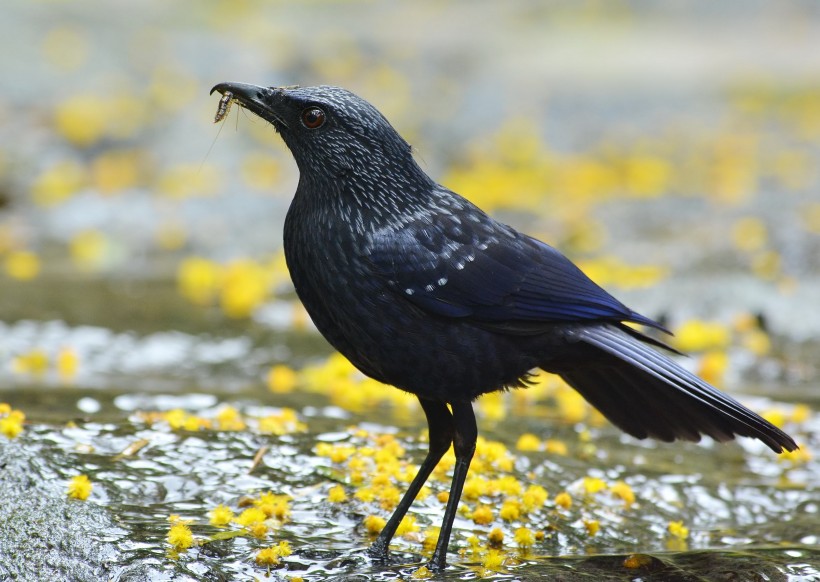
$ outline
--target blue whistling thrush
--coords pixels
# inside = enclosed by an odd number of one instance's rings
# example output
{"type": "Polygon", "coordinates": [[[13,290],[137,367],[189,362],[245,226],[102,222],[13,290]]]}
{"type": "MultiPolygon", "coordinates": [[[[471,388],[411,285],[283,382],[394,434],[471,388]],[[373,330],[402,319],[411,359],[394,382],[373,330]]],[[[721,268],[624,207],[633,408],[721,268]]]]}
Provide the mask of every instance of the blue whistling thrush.
{"type": "Polygon", "coordinates": [[[374,106],[346,90],[332,86],[275,88],[223,82],[212,89],[222,94],[218,121],[233,101],[272,124],[292,153],[300,171],[298,186],[284,224],[284,251],[296,292],[322,335],[366,375],[416,395],[427,418],[430,452],[369,553],[383,559],[398,525],[439,460],[452,444],[456,459],[451,488],[437,545],[428,566],[443,569],[455,514],[476,443],[477,429],[471,402],[484,393],[525,385],[528,373],[537,367],[560,376],[620,429],[637,438],[698,440],[702,434],[724,442],[738,435],[759,439],[776,452],[798,448],[792,438],[738,402],[700,379],[651,346],[672,349],[629,326],[626,322],[666,331],[661,325],[625,306],[591,280],[556,249],[495,220],[461,196],[436,183],[415,163],[410,147],[374,106]]]}

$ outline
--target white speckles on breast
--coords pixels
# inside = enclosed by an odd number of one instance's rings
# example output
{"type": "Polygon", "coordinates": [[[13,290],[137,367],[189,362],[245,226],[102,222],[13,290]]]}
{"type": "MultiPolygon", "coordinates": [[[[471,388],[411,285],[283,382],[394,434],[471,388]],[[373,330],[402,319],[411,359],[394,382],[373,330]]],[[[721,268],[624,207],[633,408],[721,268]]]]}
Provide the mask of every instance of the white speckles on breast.
{"type": "Polygon", "coordinates": [[[427,284],[425,288],[426,291],[431,292],[435,290],[435,286],[431,284],[427,284]]]}
{"type": "Polygon", "coordinates": [[[441,277],[437,282],[437,283],[439,286],[443,286],[447,284],[448,280],[446,277],[441,277]]]}
{"type": "Polygon", "coordinates": [[[406,287],[405,292],[408,296],[412,296],[414,294],[414,290],[411,288],[407,288],[406,287]]]}

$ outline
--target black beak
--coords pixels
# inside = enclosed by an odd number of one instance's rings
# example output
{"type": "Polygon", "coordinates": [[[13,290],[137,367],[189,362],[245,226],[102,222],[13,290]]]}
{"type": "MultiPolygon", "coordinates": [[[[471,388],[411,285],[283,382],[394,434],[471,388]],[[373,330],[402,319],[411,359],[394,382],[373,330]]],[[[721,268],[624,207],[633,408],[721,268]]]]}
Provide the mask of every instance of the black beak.
{"type": "Polygon", "coordinates": [[[225,82],[215,85],[209,93],[219,92],[224,97],[230,95],[229,99],[238,103],[239,105],[273,124],[278,128],[287,126],[283,119],[271,107],[272,98],[279,90],[273,87],[263,87],[250,84],[234,82],[225,82]]]}
{"type": "Polygon", "coordinates": [[[227,92],[232,93],[236,99],[252,99],[257,97],[262,92],[266,92],[265,88],[258,86],[244,83],[232,82],[224,82],[216,85],[211,89],[210,94],[217,92],[224,95],[227,92]]]}

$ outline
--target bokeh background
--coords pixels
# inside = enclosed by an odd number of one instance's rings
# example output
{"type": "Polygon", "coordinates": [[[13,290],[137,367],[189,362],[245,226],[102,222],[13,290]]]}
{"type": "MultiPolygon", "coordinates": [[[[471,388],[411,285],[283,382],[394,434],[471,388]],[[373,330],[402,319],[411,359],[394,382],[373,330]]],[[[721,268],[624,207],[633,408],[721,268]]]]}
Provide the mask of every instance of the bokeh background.
{"type": "Polygon", "coordinates": [[[396,543],[396,563],[373,565],[361,554],[424,454],[423,416],[411,397],[362,377],[320,339],[292,292],[281,250],[282,221],[299,175],[273,128],[235,106],[223,123],[212,124],[218,98],[207,93],[216,82],[342,85],[373,102],[414,146],[427,173],[505,221],[558,247],[625,303],[675,329],[674,345],[693,355],[682,362],[795,435],[801,451],[777,458],[757,443],[663,445],[624,437],[553,377],[526,391],[487,396],[476,404],[483,441],[457,521],[449,577],[525,579],[546,575],[683,580],[747,571],[776,580],[820,580],[818,328],[820,321],[820,7],[816,3],[588,1],[210,2],[11,0],[0,20],[0,452],[0,578],[85,580],[352,579],[426,578],[419,566],[435,538],[449,481],[446,458],[396,543]]]}

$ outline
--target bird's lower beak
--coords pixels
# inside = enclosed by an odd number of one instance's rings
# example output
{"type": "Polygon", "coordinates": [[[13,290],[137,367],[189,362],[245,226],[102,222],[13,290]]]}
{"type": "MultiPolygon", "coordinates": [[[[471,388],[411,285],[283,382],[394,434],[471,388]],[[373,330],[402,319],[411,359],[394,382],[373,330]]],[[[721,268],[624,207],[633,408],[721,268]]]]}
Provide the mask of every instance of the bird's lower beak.
{"type": "Polygon", "coordinates": [[[217,92],[223,95],[217,114],[216,120],[219,121],[224,117],[231,102],[235,102],[278,127],[280,125],[286,125],[279,115],[271,107],[272,98],[278,89],[271,87],[263,87],[250,84],[234,82],[224,82],[216,85],[211,89],[210,94],[217,92]]]}

